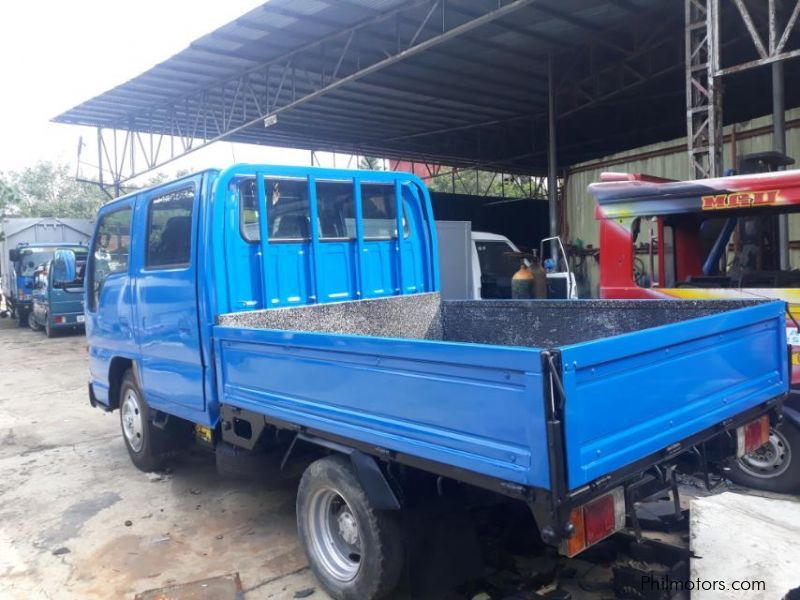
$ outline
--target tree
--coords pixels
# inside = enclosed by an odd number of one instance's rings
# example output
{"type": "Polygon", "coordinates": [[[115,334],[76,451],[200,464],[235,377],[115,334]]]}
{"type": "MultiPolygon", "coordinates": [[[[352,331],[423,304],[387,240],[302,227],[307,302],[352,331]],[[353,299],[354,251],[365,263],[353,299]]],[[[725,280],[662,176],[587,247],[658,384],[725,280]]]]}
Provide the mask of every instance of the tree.
{"type": "MultiPolygon", "coordinates": [[[[56,165],[48,161],[42,161],[19,172],[0,173],[0,214],[29,217],[94,218],[100,206],[109,200],[109,196],[96,184],[88,182],[78,181],[73,177],[69,166],[65,164],[56,165]]],[[[173,175],[161,172],[155,173],[141,184],[124,186],[121,193],[127,193],[166,182],[190,173],[188,169],[181,169],[173,175]]]]}
{"type": "Polygon", "coordinates": [[[10,172],[6,174],[0,174],[0,188],[3,198],[0,203],[5,202],[6,211],[20,217],[56,217],[93,218],[107,197],[97,186],[76,181],[71,175],[68,164],[56,165],[48,161],[43,161],[19,172],[10,172]]]}
{"type": "Polygon", "coordinates": [[[21,196],[18,189],[12,185],[0,179],[0,215],[4,214],[21,201],[21,196]]]}
{"type": "Polygon", "coordinates": [[[358,168],[364,170],[382,170],[381,159],[376,157],[364,156],[359,159],[358,168]]]}

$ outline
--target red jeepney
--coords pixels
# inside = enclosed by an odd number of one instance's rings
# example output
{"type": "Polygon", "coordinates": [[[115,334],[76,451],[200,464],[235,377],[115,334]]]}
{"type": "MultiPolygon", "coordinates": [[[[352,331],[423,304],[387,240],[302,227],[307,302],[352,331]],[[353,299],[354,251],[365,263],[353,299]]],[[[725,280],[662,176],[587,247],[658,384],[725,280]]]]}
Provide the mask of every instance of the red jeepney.
{"type": "MultiPolygon", "coordinates": [[[[637,174],[606,173],[588,189],[597,201],[596,214],[600,227],[600,295],[604,298],[644,298],[725,299],[758,297],[785,300],[787,304],[787,337],[792,345],[792,374],[793,390],[784,408],[785,422],[782,427],[771,432],[770,442],[755,453],[742,457],[730,473],[733,481],[758,488],[786,492],[800,492],[800,335],[797,321],[800,317],[800,269],[781,266],[777,215],[800,213],[800,170],[794,170],[687,181],[677,181],[637,174]]],[[[800,244],[789,242],[790,252],[800,252],[800,244]]],[[[792,262],[800,267],[800,255],[792,262]]]]}

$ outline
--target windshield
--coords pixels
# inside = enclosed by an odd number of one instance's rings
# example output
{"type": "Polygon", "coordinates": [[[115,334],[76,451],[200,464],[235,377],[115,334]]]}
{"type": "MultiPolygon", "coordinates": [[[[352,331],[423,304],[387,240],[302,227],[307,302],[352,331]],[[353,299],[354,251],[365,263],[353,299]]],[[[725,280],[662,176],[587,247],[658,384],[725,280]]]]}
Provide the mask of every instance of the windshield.
{"type": "Polygon", "coordinates": [[[82,290],[83,286],[83,279],[87,256],[87,249],[70,247],[60,248],[56,247],[40,248],[31,247],[20,250],[21,259],[17,271],[18,275],[26,277],[32,277],[37,268],[48,263],[53,259],[54,255],[57,250],[70,250],[75,253],[76,261],[76,279],[65,286],[69,291],[82,290]]]}
{"type": "Polygon", "coordinates": [[[514,250],[503,240],[490,241],[475,240],[481,272],[481,297],[485,299],[511,299],[511,279],[520,266],[520,259],[508,254],[514,250]]]}
{"type": "Polygon", "coordinates": [[[28,248],[21,251],[21,258],[18,269],[18,274],[22,276],[30,277],[34,275],[36,268],[48,262],[52,259],[53,255],[55,249],[50,249],[28,248]]]}
{"type": "Polygon", "coordinates": [[[793,288],[800,287],[800,262],[791,248],[788,268],[781,268],[779,248],[779,227],[777,215],[760,215],[705,220],[700,227],[701,247],[708,275],[719,279],[718,284],[724,287],[743,288],[793,288]]]}

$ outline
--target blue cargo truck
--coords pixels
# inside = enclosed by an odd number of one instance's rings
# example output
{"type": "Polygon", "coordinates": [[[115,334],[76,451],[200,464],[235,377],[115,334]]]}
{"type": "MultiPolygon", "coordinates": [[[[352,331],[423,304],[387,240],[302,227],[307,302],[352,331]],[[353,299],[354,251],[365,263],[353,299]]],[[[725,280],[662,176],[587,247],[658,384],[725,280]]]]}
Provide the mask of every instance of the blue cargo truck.
{"type": "Polygon", "coordinates": [[[696,451],[706,469],[763,444],[789,386],[784,304],[772,301],[442,301],[438,294],[437,243],[428,194],[421,180],[407,173],[238,165],[221,171],[210,170],[109,202],[99,212],[86,271],[86,321],[90,360],[89,402],[105,410],[119,410],[123,440],[134,463],[143,470],[158,469],[165,451],[193,440],[214,450],[218,457],[272,456],[284,465],[302,451],[313,456],[300,481],[296,505],[299,534],[313,571],[333,598],[378,598],[392,591],[402,574],[409,533],[401,525],[407,511],[425,498],[467,490],[529,507],[543,540],[571,556],[624,527],[634,502],[675,487],[674,466],[677,456],[696,451]]]}

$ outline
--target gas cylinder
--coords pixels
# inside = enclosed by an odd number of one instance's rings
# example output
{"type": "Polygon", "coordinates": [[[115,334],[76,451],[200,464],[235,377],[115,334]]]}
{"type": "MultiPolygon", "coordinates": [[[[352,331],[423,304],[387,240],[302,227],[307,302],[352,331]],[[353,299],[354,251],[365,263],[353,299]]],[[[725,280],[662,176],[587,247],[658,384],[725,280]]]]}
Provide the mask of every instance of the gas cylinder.
{"type": "Polygon", "coordinates": [[[547,290],[547,286],[546,271],[542,266],[538,256],[534,253],[530,270],[534,278],[534,297],[537,299],[545,299],[548,297],[547,290]]]}
{"type": "Polygon", "coordinates": [[[512,299],[532,299],[534,296],[534,276],[522,260],[519,270],[512,276],[512,299]]]}

